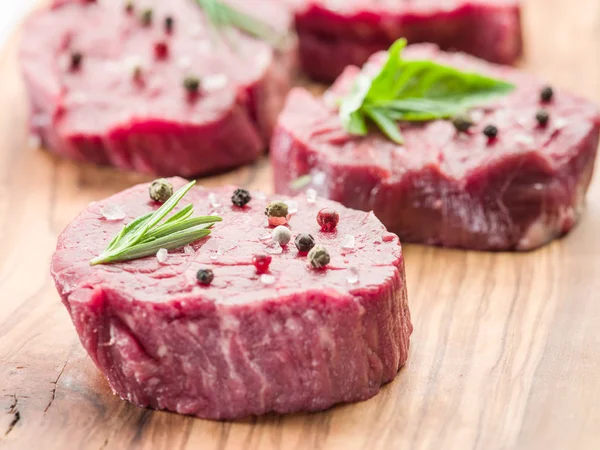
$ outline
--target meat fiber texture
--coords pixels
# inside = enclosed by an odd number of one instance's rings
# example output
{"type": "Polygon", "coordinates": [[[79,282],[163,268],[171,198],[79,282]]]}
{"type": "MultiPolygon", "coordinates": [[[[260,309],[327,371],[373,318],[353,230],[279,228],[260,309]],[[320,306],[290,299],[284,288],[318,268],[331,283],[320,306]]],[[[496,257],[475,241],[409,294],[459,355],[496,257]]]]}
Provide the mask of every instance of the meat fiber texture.
{"type": "MultiPolygon", "coordinates": [[[[277,53],[267,44],[234,30],[228,30],[225,38],[218,36],[193,0],[143,1],[144,8],[153,8],[152,25],[144,26],[141,21],[142,8],[126,13],[123,0],[105,0],[101,2],[59,0],[33,15],[25,24],[20,53],[20,60],[30,101],[32,133],[40,136],[45,147],[68,158],[159,175],[201,175],[232,168],[254,161],[266,148],[276,119],[289,89],[295,62],[295,42],[286,50],[277,53]],[[200,94],[192,100],[183,87],[184,78],[190,75],[201,78],[200,94]],[[83,58],[79,70],[69,69],[71,52],[81,52],[83,58]],[[155,44],[166,43],[169,53],[163,58],[155,55],[155,44]],[[174,17],[173,32],[167,33],[164,23],[166,16],[174,17]],[[133,77],[137,66],[142,76],[133,77]]],[[[229,0],[240,9],[253,14],[260,12],[260,18],[284,34],[292,24],[291,6],[272,0],[229,0]]]]}
{"type": "MultiPolygon", "coordinates": [[[[234,187],[224,187],[210,191],[196,186],[181,203],[193,203],[198,213],[219,213],[224,221],[216,225],[211,236],[183,250],[172,251],[163,263],[152,257],[112,265],[90,266],[89,259],[100,253],[124,223],[159,206],[148,199],[148,185],[139,185],[98,203],[92,204],[62,232],[50,270],[84,347],[117,395],[139,406],[166,410],[213,419],[232,419],[271,412],[320,411],[338,403],[364,400],[375,395],[383,384],[392,380],[406,361],[412,327],[407,303],[404,262],[398,237],[388,232],[373,214],[352,210],[325,199],[312,204],[303,197],[296,198],[298,211],[289,222],[293,234],[308,232],[331,252],[331,264],[321,271],[309,268],[306,255],[300,255],[292,242],[274,256],[266,279],[257,274],[251,260],[254,254],[266,251],[269,233],[264,212],[269,199],[254,191],[252,201],[244,208],[234,207],[230,200],[234,187]],[[336,232],[321,232],[316,220],[317,212],[324,207],[335,207],[341,218],[336,232]],[[101,213],[106,205],[118,205],[128,216],[122,221],[107,221],[101,213]],[[200,267],[214,270],[214,280],[210,286],[199,285],[195,276],[200,267]],[[344,248],[346,235],[355,236],[355,248],[344,248]]],[[[174,183],[180,187],[184,181],[175,178],[174,183]]]]}
{"type": "Polygon", "coordinates": [[[314,78],[324,81],[333,81],[349,65],[362,65],[375,52],[386,49],[397,39],[404,37],[411,43],[427,42],[434,43],[444,49],[463,51],[495,63],[511,64],[522,54],[522,42],[519,0],[348,0],[308,0],[296,13],[296,26],[299,37],[301,62],[304,71],[314,78]]]}
{"type": "MultiPolygon", "coordinates": [[[[350,66],[324,98],[316,98],[304,89],[296,89],[291,92],[277,126],[271,146],[271,155],[274,168],[276,192],[291,193],[290,181],[310,173],[312,186],[322,195],[340,202],[349,207],[374,212],[390,231],[397,233],[402,241],[480,250],[531,250],[567,233],[576,224],[583,210],[585,197],[592,175],[599,140],[600,116],[596,105],[556,88],[553,100],[547,104],[540,104],[540,91],[544,84],[533,77],[510,67],[491,65],[468,55],[443,53],[431,45],[422,44],[408,47],[403,55],[407,58],[430,59],[465,70],[479,72],[516,83],[516,91],[492,104],[471,112],[476,124],[469,133],[457,133],[450,121],[440,120],[420,124],[404,123],[400,125],[405,141],[403,146],[397,145],[374,130],[365,137],[350,136],[343,129],[335,108],[336,99],[348,91],[359,69],[350,66]],[[542,106],[549,111],[550,122],[544,128],[536,122],[536,111],[542,106]],[[499,131],[497,139],[490,140],[481,132],[487,124],[495,124],[499,131]]],[[[374,55],[370,63],[373,71],[380,67],[387,53],[374,55]]]]}

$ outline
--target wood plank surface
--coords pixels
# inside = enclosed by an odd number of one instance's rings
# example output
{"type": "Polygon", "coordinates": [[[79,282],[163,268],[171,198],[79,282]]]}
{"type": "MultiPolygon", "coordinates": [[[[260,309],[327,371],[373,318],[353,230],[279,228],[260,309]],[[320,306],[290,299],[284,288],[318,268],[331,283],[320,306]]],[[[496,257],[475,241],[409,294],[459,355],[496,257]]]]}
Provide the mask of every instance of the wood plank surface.
{"type": "MultiPolygon", "coordinates": [[[[415,327],[408,364],[378,396],[363,403],[339,406],[323,413],[275,416],[221,423],[136,408],[114,397],[84,351],[50,278],[48,268],[57,235],[70,220],[88,204],[147,178],[142,176],[68,162],[28,145],[26,125],[26,103],[16,61],[18,36],[13,37],[0,58],[0,449],[251,449],[260,450],[291,449],[600,449],[600,188],[597,175],[588,196],[588,210],[579,226],[566,238],[531,254],[491,254],[405,246],[410,303],[415,327]]],[[[600,0],[530,0],[523,2],[526,53],[522,66],[554,83],[600,102],[600,0]]],[[[272,190],[268,163],[262,162],[202,183],[213,185],[229,182],[272,190]]]]}

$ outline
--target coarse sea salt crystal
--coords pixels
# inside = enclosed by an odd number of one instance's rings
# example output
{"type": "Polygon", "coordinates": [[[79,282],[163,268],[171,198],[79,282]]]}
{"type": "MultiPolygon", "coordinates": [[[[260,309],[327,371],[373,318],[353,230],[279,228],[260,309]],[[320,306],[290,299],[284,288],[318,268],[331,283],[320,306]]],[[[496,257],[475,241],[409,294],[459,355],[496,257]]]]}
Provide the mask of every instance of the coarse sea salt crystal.
{"type": "Polygon", "coordinates": [[[354,267],[351,267],[347,269],[346,278],[349,284],[354,284],[358,283],[359,279],[359,273],[358,268],[354,267]]]}
{"type": "Polygon", "coordinates": [[[123,211],[121,207],[115,204],[109,203],[101,207],[101,213],[103,218],[109,221],[118,221],[123,220],[126,216],[125,212],[123,211]]]}
{"type": "Polygon", "coordinates": [[[283,202],[288,206],[288,213],[291,215],[296,214],[298,211],[298,202],[294,200],[287,200],[283,202]]]}
{"type": "Polygon", "coordinates": [[[262,241],[268,241],[272,239],[272,233],[267,233],[263,235],[259,238],[262,241]]]}
{"type": "Polygon", "coordinates": [[[271,285],[275,283],[275,278],[273,275],[267,274],[263,274],[260,278],[261,282],[266,285],[271,285]]]}
{"type": "Polygon", "coordinates": [[[190,255],[194,254],[195,252],[192,246],[189,245],[185,245],[183,250],[185,254],[190,255]]]}
{"type": "Polygon", "coordinates": [[[164,248],[162,248],[157,251],[156,256],[157,259],[160,264],[165,264],[168,258],[168,250],[164,248]]]}
{"type": "Polygon", "coordinates": [[[312,204],[316,203],[317,197],[317,192],[315,189],[309,188],[307,190],[305,194],[307,203],[312,204]]]}
{"type": "Polygon", "coordinates": [[[283,252],[283,248],[281,246],[278,242],[272,240],[266,244],[265,251],[270,254],[280,254],[283,252]]]}
{"type": "Polygon", "coordinates": [[[318,171],[320,172],[314,172],[312,175],[312,180],[313,184],[317,186],[323,186],[326,180],[326,176],[324,172],[318,171]]]}
{"type": "Polygon", "coordinates": [[[226,86],[228,81],[228,77],[224,74],[214,74],[206,76],[202,79],[202,86],[205,90],[210,91],[215,91],[220,89],[226,86]]]}
{"type": "Polygon", "coordinates": [[[265,200],[267,196],[266,195],[266,194],[260,191],[257,191],[252,194],[253,197],[258,200],[265,200]]]}
{"type": "Polygon", "coordinates": [[[215,193],[210,193],[208,197],[211,207],[216,208],[220,207],[221,205],[218,198],[215,193]]]}
{"type": "Polygon", "coordinates": [[[343,249],[354,249],[355,247],[355,239],[354,235],[346,234],[343,239],[342,246],[343,249]]]}

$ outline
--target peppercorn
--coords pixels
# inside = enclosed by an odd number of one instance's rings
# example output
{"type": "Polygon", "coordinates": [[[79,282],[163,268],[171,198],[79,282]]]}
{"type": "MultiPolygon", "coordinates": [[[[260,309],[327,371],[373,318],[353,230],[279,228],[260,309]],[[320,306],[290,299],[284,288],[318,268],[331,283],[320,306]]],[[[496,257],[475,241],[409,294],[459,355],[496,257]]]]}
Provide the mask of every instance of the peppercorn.
{"type": "Polygon", "coordinates": [[[272,235],[273,241],[277,242],[280,246],[284,246],[288,244],[291,240],[292,234],[291,236],[291,231],[287,227],[280,225],[273,230],[272,235]]]}
{"type": "Polygon", "coordinates": [[[473,126],[473,122],[468,114],[458,114],[452,119],[452,123],[455,128],[459,132],[466,132],[473,126]]]}
{"type": "Polygon", "coordinates": [[[320,226],[322,231],[331,232],[335,230],[339,221],[339,214],[334,210],[330,208],[325,208],[320,210],[317,216],[317,221],[320,226]]]}
{"type": "Polygon", "coordinates": [[[539,125],[543,127],[547,125],[549,120],[549,115],[548,111],[544,109],[541,109],[536,112],[536,119],[539,125]]]}
{"type": "Polygon", "coordinates": [[[233,204],[238,207],[243,207],[248,204],[251,200],[251,197],[250,192],[244,189],[236,189],[231,199],[233,204]]]}
{"type": "Polygon", "coordinates": [[[166,43],[162,41],[159,41],[154,44],[154,51],[156,58],[161,59],[163,59],[167,57],[168,53],[168,47],[166,43]]]}
{"type": "Polygon", "coordinates": [[[132,13],[134,9],[134,5],[133,1],[127,1],[125,7],[125,11],[128,13],[132,13]]]}
{"type": "Polygon", "coordinates": [[[200,283],[204,285],[208,285],[211,284],[214,279],[214,274],[212,270],[210,269],[199,269],[196,275],[197,279],[200,283]]]}
{"type": "Polygon", "coordinates": [[[267,205],[265,212],[268,217],[286,217],[288,214],[288,207],[286,203],[282,202],[272,202],[267,205]]]}
{"type": "Polygon", "coordinates": [[[148,26],[152,23],[153,17],[153,10],[149,8],[143,11],[140,17],[141,22],[144,26],[148,26]]]}
{"type": "Polygon", "coordinates": [[[483,134],[489,138],[489,139],[493,139],[497,137],[498,133],[498,129],[496,126],[492,125],[488,125],[483,129],[483,134]]]}
{"type": "Polygon", "coordinates": [[[75,51],[71,53],[70,60],[70,66],[71,70],[76,70],[80,68],[82,63],[83,55],[80,51],[75,51]]]}
{"type": "Polygon", "coordinates": [[[270,255],[262,254],[255,254],[252,261],[256,269],[256,272],[260,274],[267,272],[272,261],[272,257],[270,255]]]}
{"type": "Polygon", "coordinates": [[[167,201],[173,194],[173,187],[171,183],[165,179],[157,179],[151,183],[149,190],[149,194],[151,199],[157,202],[163,203],[167,201]]]}
{"type": "Polygon", "coordinates": [[[165,30],[167,33],[171,33],[173,29],[174,23],[174,18],[171,16],[167,16],[164,21],[164,24],[165,30]]]}
{"type": "Polygon", "coordinates": [[[330,263],[330,256],[326,248],[322,246],[318,245],[313,247],[308,254],[308,259],[311,266],[315,269],[320,269],[324,267],[330,263]]]}
{"type": "Polygon", "coordinates": [[[552,87],[550,86],[546,86],[541,90],[540,95],[540,100],[545,103],[547,103],[551,101],[553,97],[554,93],[552,87]]]}
{"type": "Polygon", "coordinates": [[[200,87],[200,79],[197,77],[192,76],[188,76],[184,78],[183,84],[184,88],[191,94],[196,94],[198,91],[200,87]]]}
{"type": "Polygon", "coordinates": [[[295,240],[295,244],[297,248],[300,253],[308,253],[315,245],[315,241],[314,237],[310,234],[306,233],[301,233],[297,235],[295,240]]]}
{"type": "Polygon", "coordinates": [[[142,69],[141,65],[137,64],[133,66],[132,71],[132,78],[137,82],[141,82],[142,80],[142,69]]]}

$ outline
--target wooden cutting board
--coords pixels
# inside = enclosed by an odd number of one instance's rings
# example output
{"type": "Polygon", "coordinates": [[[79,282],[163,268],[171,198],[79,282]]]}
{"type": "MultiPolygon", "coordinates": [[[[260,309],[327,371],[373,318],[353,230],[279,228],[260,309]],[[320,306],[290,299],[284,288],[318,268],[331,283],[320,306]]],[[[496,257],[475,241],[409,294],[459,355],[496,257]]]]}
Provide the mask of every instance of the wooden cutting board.
{"type": "MultiPolygon", "coordinates": [[[[415,330],[408,364],[378,396],[366,402],[340,406],[323,413],[265,417],[221,423],[136,408],[114,397],[82,348],[47,271],[58,233],[87,204],[149,178],[62,160],[28,145],[26,126],[26,102],[16,60],[18,36],[13,37],[0,58],[0,449],[87,449],[159,448],[164,449],[415,449],[600,449],[600,188],[597,175],[589,195],[588,210],[581,224],[566,239],[529,254],[491,254],[406,246],[409,295],[415,330]]],[[[600,1],[530,0],[525,3],[526,56],[522,66],[554,83],[600,102],[600,1]]],[[[265,160],[256,165],[201,182],[211,186],[229,182],[272,190],[270,170],[265,160]]]]}

